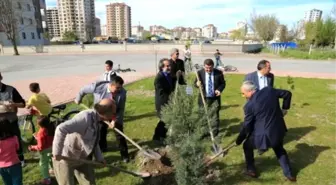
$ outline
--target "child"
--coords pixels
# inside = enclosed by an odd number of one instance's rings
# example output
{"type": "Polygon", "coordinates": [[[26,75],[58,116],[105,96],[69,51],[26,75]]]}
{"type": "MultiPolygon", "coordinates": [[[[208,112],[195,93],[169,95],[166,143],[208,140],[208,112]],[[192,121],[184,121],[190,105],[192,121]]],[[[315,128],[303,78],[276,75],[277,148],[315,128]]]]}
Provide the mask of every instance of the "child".
{"type": "Polygon", "coordinates": [[[12,126],[8,119],[2,118],[0,118],[0,174],[2,177],[3,181],[5,185],[21,185],[23,184],[22,179],[22,169],[20,161],[17,154],[17,150],[19,149],[19,142],[17,137],[12,131],[12,126]]]}
{"type": "Polygon", "coordinates": [[[37,111],[37,115],[42,116],[47,116],[51,113],[52,109],[51,103],[49,98],[48,97],[45,93],[40,93],[40,87],[38,83],[31,83],[29,86],[30,90],[33,94],[29,99],[27,104],[27,108],[30,109],[34,109],[30,112],[34,115],[37,111]],[[37,110],[34,110],[35,109],[37,110]]]}
{"type": "Polygon", "coordinates": [[[44,116],[42,116],[38,118],[37,122],[40,127],[40,128],[38,132],[35,137],[37,141],[37,145],[27,147],[31,151],[38,151],[40,154],[40,161],[39,163],[41,172],[43,179],[40,184],[48,185],[52,183],[51,182],[49,171],[49,164],[51,167],[51,157],[47,155],[52,152],[51,151],[52,145],[55,129],[55,125],[49,122],[49,118],[44,116]]]}

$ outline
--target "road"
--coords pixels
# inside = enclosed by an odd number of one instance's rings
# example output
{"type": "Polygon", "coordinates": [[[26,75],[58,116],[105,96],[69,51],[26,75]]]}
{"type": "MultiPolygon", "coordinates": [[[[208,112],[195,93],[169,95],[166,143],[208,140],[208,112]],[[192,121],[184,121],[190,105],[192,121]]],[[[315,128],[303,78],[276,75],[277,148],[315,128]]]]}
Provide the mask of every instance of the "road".
{"type": "MultiPolygon", "coordinates": [[[[139,72],[155,72],[156,68],[155,57],[157,62],[159,59],[167,56],[163,54],[158,54],[156,59],[154,54],[145,53],[143,54],[111,54],[89,55],[85,54],[69,55],[52,55],[30,56],[0,56],[0,70],[5,78],[4,79],[4,83],[10,83],[22,80],[32,80],[52,77],[56,77],[72,75],[82,75],[102,72],[104,67],[104,62],[109,59],[114,61],[116,67],[120,64],[122,69],[127,68],[135,69],[139,72]]],[[[335,78],[336,63],[333,61],[313,61],[281,59],[272,58],[271,60],[272,69],[276,75],[281,73],[282,75],[291,74],[297,74],[302,76],[306,76],[310,74],[315,74],[315,77],[335,78]]],[[[223,61],[225,65],[229,64],[237,67],[240,72],[255,71],[257,62],[261,60],[261,57],[237,57],[224,57],[223,61]]],[[[193,62],[200,63],[208,57],[200,55],[193,57],[193,62]]]]}

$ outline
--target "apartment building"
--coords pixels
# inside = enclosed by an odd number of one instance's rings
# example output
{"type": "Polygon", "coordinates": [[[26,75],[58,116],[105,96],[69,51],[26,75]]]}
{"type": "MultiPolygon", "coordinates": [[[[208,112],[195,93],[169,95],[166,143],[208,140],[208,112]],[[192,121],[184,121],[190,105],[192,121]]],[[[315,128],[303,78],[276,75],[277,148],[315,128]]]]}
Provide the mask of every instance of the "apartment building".
{"type": "Polygon", "coordinates": [[[101,32],[101,23],[100,19],[96,17],[95,20],[95,36],[101,36],[102,35],[101,32]]]}
{"type": "Polygon", "coordinates": [[[217,29],[213,24],[209,24],[205,26],[202,29],[202,36],[208,38],[216,38],[217,36],[217,29]]]}
{"type": "Polygon", "coordinates": [[[139,39],[143,38],[144,27],[140,25],[136,25],[138,26],[132,26],[132,37],[135,37],[139,39]]]}
{"type": "MultiPolygon", "coordinates": [[[[43,30],[41,30],[41,25],[40,27],[39,22],[41,20],[36,20],[36,14],[40,13],[39,11],[39,7],[34,4],[33,0],[12,0],[12,7],[16,21],[17,33],[18,38],[17,39],[17,45],[22,46],[34,46],[44,44],[43,35],[43,30]]],[[[8,46],[12,45],[11,41],[7,39],[7,35],[3,32],[6,30],[0,30],[0,42],[4,43],[3,44],[3,45],[8,46]]]]}
{"type": "Polygon", "coordinates": [[[106,21],[107,27],[107,36],[116,37],[120,39],[123,39],[131,37],[132,28],[131,27],[131,7],[130,7],[124,3],[112,3],[107,5],[106,4],[107,23],[106,21]]]}
{"type": "Polygon", "coordinates": [[[58,9],[60,29],[61,37],[63,37],[64,32],[69,31],[73,31],[81,41],[90,41],[94,38],[95,34],[95,7],[94,0],[58,0],[57,5],[58,9]]]}
{"type": "Polygon", "coordinates": [[[198,28],[193,28],[194,32],[196,33],[196,37],[201,37],[202,35],[202,28],[200,28],[196,27],[198,28]]]}
{"type": "Polygon", "coordinates": [[[305,12],[305,16],[304,18],[305,22],[316,22],[316,21],[321,19],[322,15],[322,11],[317,9],[313,9],[305,12]]]}
{"type": "Polygon", "coordinates": [[[56,8],[50,8],[46,10],[47,18],[47,24],[49,31],[49,35],[52,39],[53,38],[57,40],[61,40],[59,38],[61,37],[59,21],[58,9],[56,8]]]}
{"type": "Polygon", "coordinates": [[[153,35],[159,35],[164,33],[168,31],[165,27],[158,25],[152,25],[151,27],[150,25],[150,30],[149,30],[152,36],[153,35]]]}

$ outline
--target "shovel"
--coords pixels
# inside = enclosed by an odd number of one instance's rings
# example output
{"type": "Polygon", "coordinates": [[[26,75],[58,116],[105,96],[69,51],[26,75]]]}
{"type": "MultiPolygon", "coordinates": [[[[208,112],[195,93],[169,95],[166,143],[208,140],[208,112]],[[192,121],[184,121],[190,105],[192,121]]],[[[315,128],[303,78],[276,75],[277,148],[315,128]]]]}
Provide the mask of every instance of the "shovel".
{"type": "MultiPolygon", "coordinates": [[[[121,135],[136,147],[142,152],[143,152],[143,154],[149,158],[156,160],[160,160],[162,156],[156,152],[155,152],[152,150],[146,150],[141,147],[135,142],[131,139],[118,129],[114,127],[113,129],[119,134],[121,135]]],[[[86,105],[82,104],[80,104],[83,108],[88,109],[89,109],[86,105]]],[[[109,127],[110,125],[111,124],[106,121],[103,122],[106,123],[109,127]]]]}
{"type": "MultiPolygon", "coordinates": [[[[133,176],[138,177],[145,179],[147,179],[151,177],[151,174],[147,172],[135,172],[126,170],[115,166],[111,164],[107,164],[107,166],[112,168],[116,170],[133,176]]],[[[71,158],[69,157],[61,156],[61,159],[69,161],[71,161],[75,162],[88,164],[93,165],[102,166],[103,164],[98,162],[90,161],[91,160],[77,159],[71,158]]],[[[48,156],[52,156],[52,154],[48,154],[48,156]]]]}
{"type": "Polygon", "coordinates": [[[237,146],[235,142],[232,143],[227,147],[223,150],[222,150],[210,158],[211,159],[207,161],[206,164],[207,165],[208,165],[214,160],[222,155],[223,155],[223,157],[225,156],[230,149],[236,146],[237,146]]]}
{"type": "MultiPolygon", "coordinates": [[[[212,143],[212,148],[214,153],[217,154],[221,152],[222,150],[222,148],[216,144],[216,143],[212,130],[210,120],[208,114],[207,106],[206,104],[205,97],[204,97],[202,85],[200,85],[199,88],[202,100],[204,106],[205,112],[207,116],[207,124],[208,122],[209,131],[212,143]]],[[[201,81],[200,80],[197,70],[196,73],[197,81],[201,81]]]]}

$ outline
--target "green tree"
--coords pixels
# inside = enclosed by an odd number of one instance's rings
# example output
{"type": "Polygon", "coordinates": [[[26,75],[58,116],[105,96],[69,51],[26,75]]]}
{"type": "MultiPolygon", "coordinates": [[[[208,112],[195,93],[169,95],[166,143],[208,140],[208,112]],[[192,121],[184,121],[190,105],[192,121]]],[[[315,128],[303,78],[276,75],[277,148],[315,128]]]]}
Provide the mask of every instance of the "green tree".
{"type": "Polygon", "coordinates": [[[43,36],[45,39],[50,41],[53,37],[51,36],[49,32],[45,32],[44,31],[43,36]]]}
{"type": "Polygon", "coordinates": [[[250,23],[249,25],[252,30],[256,33],[261,40],[265,42],[269,41],[273,39],[277,30],[279,24],[279,20],[278,19],[275,15],[267,14],[263,15],[259,15],[254,12],[254,13],[251,14],[250,19],[250,23]]]}
{"type": "Polygon", "coordinates": [[[65,41],[74,41],[78,40],[78,37],[74,31],[66,31],[63,33],[62,40],[65,41]]]}
{"type": "MultiPolygon", "coordinates": [[[[167,142],[171,148],[172,158],[173,164],[175,168],[175,177],[178,185],[206,185],[205,181],[206,169],[203,163],[205,155],[205,146],[201,139],[201,137],[206,130],[206,116],[204,116],[204,109],[199,109],[197,101],[197,94],[187,95],[185,90],[185,86],[180,86],[177,90],[176,97],[174,93],[168,105],[163,108],[162,113],[162,118],[165,123],[167,128],[169,128],[168,133],[167,142]]],[[[211,107],[210,115],[215,115],[216,109],[211,107]]]]}
{"type": "Polygon", "coordinates": [[[233,30],[230,36],[231,39],[235,41],[238,40],[240,40],[244,42],[246,40],[246,36],[247,32],[245,28],[243,28],[239,29],[233,30]]]}
{"type": "Polygon", "coordinates": [[[318,47],[319,46],[330,46],[334,44],[334,40],[336,35],[336,24],[335,20],[330,17],[327,17],[323,22],[321,21],[318,22],[317,29],[317,33],[316,38],[318,47]]]}
{"type": "Polygon", "coordinates": [[[289,38],[288,29],[286,25],[280,25],[280,29],[279,38],[280,42],[285,42],[289,41],[289,38]]]}

